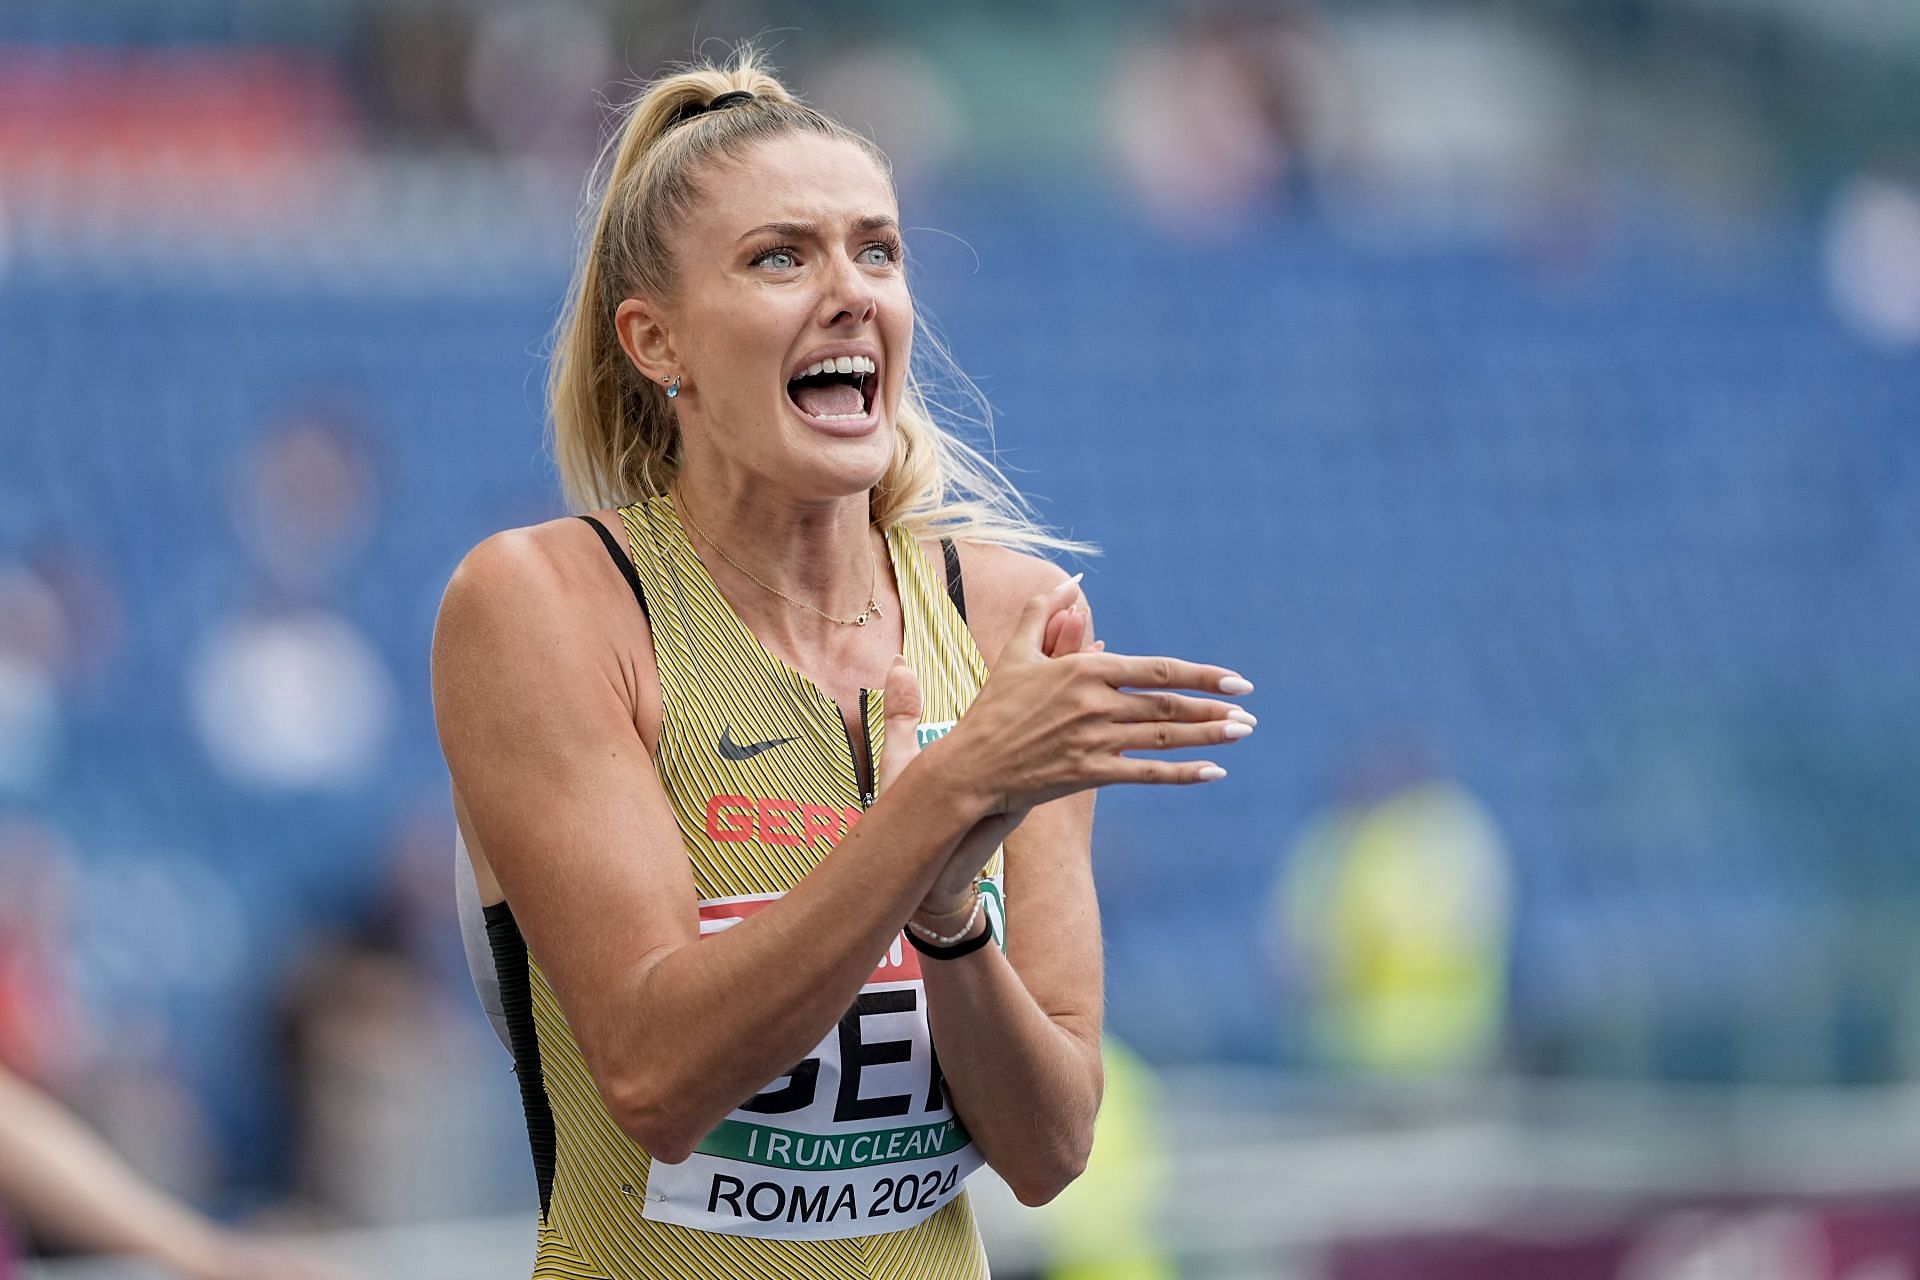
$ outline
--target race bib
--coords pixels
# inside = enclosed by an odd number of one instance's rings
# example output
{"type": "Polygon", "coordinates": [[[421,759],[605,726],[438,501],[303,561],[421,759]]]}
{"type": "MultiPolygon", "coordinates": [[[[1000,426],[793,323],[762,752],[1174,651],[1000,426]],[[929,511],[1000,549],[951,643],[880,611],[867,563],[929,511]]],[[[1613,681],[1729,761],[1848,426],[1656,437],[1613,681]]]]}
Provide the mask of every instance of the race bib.
{"type": "MultiPolygon", "coordinates": [[[[651,1163],[642,1211],[646,1219],[702,1230],[766,1238],[819,1240],[878,1234],[915,1226],[951,1200],[983,1159],[951,1108],[930,1040],[919,954],[898,935],[853,1005],[808,1057],[727,1116],[681,1164],[651,1163]]],[[[783,895],[772,894],[700,902],[700,929],[703,939],[738,924],[783,895]]],[[[990,880],[982,888],[999,918],[1000,886],[990,880]]]]}

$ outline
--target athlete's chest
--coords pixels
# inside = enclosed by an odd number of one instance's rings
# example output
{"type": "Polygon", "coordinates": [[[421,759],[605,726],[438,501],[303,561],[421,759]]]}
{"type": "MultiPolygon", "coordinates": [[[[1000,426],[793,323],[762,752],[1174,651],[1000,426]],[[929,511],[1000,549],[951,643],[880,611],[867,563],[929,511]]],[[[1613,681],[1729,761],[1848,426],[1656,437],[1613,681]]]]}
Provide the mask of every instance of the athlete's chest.
{"type": "Polygon", "coordinates": [[[876,762],[866,728],[868,714],[877,700],[882,699],[886,673],[893,655],[905,646],[897,625],[890,637],[883,633],[854,646],[837,646],[837,651],[802,653],[766,645],[770,654],[792,670],[806,673],[806,682],[838,720],[840,735],[827,735],[826,751],[837,755],[843,747],[851,755],[856,774],[863,780],[862,793],[871,792],[876,762]]]}

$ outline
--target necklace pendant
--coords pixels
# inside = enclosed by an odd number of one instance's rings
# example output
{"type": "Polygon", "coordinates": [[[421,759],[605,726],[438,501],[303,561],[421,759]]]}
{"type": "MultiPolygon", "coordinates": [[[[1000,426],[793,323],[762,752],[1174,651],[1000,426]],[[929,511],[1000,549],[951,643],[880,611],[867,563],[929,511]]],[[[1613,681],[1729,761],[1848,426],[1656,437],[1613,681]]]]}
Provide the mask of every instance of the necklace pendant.
{"type": "Polygon", "coordinates": [[[863,627],[868,623],[870,611],[863,611],[853,620],[855,625],[859,627],[863,627]]]}

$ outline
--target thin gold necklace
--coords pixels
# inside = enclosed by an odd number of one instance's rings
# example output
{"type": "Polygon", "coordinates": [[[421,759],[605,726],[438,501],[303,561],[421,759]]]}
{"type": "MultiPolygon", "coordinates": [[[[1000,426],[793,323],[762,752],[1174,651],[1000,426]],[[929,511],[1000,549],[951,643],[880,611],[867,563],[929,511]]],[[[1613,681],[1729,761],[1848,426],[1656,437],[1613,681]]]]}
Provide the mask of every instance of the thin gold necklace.
{"type": "Polygon", "coordinates": [[[763,589],[798,607],[805,609],[838,625],[865,626],[871,617],[883,614],[875,593],[877,582],[877,563],[869,541],[868,547],[870,571],[868,599],[866,605],[855,617],[843,619],[830,614],[806,602],[794,598],[765,582],[726,552],[693,518],[682,497],[677,492],[674,496],[675,505],[690,526],[731,565],[763,589]]]}

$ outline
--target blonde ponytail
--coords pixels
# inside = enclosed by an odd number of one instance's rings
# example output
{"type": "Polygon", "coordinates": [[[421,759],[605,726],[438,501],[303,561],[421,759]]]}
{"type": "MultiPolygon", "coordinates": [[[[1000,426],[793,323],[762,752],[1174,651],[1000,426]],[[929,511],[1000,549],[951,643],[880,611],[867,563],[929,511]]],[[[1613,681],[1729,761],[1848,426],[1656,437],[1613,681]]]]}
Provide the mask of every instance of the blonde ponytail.
{"type": "MultiPolygon", "coordinates": [[[[890,175],[888,159],[869,140],[804,105],[778,82],[753,48],[744,45],[725,66],[708,62],[683,68],[651,84],[629,109],[624,124],[603,153],[585,206],[592,219],[554,339],[547,389],[552,445],[568,504],[576,511],[628,504],[667,492],[680,468],[679,426],[664,391],[637,372],[621,346],[613,322],[618,303],[630,296],[672,297],[675,282],[666,237],[697,199],[696,176],[707,161],[796,129],[858,144],[890,175]],[[722,94],[740,89],[754,100],[680,122],[722,94]]],[[[929,406],[926,380],[910,368],[899,408],[893,459],[870,497],[871,518],[882,527],[901,523],[918,537],[949,536],[1040,551],[1087,552],[1091,547],[1049,534],[992,459],[938,425],[929,406]]],[[[946,367],[947,382],[972,407],[948,412],[990,431],[990,416],[983,398],[924,326],[916,343],[916,366],[930,358],[946,367]]]]}

